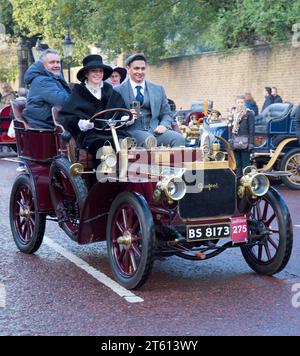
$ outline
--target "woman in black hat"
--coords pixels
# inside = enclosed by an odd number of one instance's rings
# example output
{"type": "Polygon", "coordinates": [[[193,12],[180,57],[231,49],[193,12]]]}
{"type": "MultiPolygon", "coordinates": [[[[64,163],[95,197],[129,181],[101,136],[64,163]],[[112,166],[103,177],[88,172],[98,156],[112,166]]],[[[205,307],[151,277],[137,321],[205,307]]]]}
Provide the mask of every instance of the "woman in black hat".
{"type": "Polygon", "coordinates": [[[113,72],[110,77],[110,82],[113,87],[119,85],[126,79],[127,75],[127,71],[125,68],[119,67],[114,67],[113,70],[113,72]]]}
{"type": "Polygon", "coordinates": [[[100,131],[94,130],[94,125],[98,128],[102,128],[99,123],[92,123],[88,120],[96,113],[106,109],[117,108],[126,108],[123,98],[120,94],[113,90],[112,86],[104,81],[114,72],[112,68],[104,64],[101,55],[89,55],[83,59],[83,66],[78,72],[77,77],[81,84],[75,84],[69,99],[61,110],[59,115],[62,124],[66,130],[70,132],[72,136],[76,138],[78,147],[86,149],[93,155],[95,167],[97,165],[96,154],[99,148],[103,146],[105,142],[110,138],[111,133],[108,131],[100,131]]]}

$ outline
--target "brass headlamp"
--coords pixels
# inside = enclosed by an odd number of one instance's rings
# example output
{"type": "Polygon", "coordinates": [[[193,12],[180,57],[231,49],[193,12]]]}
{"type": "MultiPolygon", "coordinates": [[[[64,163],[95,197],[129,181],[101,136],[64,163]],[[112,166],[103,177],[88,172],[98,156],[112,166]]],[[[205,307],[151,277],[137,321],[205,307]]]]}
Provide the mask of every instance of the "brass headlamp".
{"type": "Polygon", "coordinates": [[[241,179],[240,181],[240,185],[238,189],[238,194],[240,199],[244,198],[247,195],[255,200],[257,197],[261,197],[265,195],[268,191],[270,187],[270,183],[268,178],[263,174],[259,173],[258,172],[256,168],[251,166],[244,169],[244,175],[241,179]]]}
{"type": "Polygon", "coordinates": [[[184,181],[181,177],[177,176],[167,176],[157,183],[155,190],[153,194],[153,197],[155,201],[159,202],[163,200],[172,201],[178,201],[182,199],[185,195],[187,190],[186,185],[184,181]]]}
{"type": "Polygon", "coordinates": [[[212,153],[210,157],[213,161],[216,161],[221,162],[225,161],[226,157],[225,153],[221,151],[221,145],[218,143],[214,143],[212,146],[212,153]]]}

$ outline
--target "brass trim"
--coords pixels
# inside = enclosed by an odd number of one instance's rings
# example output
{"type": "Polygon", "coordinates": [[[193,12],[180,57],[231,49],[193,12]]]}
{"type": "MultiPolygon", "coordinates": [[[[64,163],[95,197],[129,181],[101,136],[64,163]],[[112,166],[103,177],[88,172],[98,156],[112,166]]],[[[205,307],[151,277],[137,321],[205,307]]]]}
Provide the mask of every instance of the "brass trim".
{"type": "Polygon", "coordinates": [[[272,169],[273,165],[275,164],[283,149],[287,144],[294,141],[298,141],[298,138],[289,138],[291,139],[286,139],[281,142],[278,146],[274,153],[273,157],[270,160],[267,165],[257,171],[261,172],[264,171],[268,171],[272,169]]]}
{"type": "Polygon", "coordinates": [[[210,162],[187,162],[183,164],[183,167],[188,170],[198,170],[202,169],[205,170],[224,169],[229,169],[231,168],[229,162],[225,161],[212,161],[210,162]]]}
{"type": "Polygon", "coordinates": [[[229,160],[229,167],[234,171],[236,171],[237,167],[237,165],[233,150],[232,150],[230,145],[228,141],[223,138],[219,136],[215,135],[216,138],[222,142],[225,146],[226,150],[228,154],[229,160]]]}
{"type": "Polygon", "coordinates": [[[226,219],[231,219],[234,213],[231,215],[222,216],[210,217],[201,218],[189,219],[182,218],[180,214],[179,207],[178,208],[178,214],[181,220],[186,223],[187,222],[200,221],[198,222],[207,221],[207,219],[215,221],[226,219]]]}

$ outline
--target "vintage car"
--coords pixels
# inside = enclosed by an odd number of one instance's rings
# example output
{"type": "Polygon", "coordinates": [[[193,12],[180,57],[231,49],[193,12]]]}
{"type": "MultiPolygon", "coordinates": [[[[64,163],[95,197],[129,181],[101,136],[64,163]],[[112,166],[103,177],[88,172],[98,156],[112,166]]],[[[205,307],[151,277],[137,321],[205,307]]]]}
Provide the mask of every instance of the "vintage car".
{"type": "MultiPolygon", "coordinates": [[[[252,167],[245,169],[243,177],[238,181],[235,173],[236,163],[229,145],[224,139],[219,138],[227,149],[226,155],[221,152],[219,143],[207,144],[194,148],[182,147],[176,148],[154,147],[150,139],[147,149],[137,147],[134,138],[118,139],[118,129],[124,124],[109,115],[122,112],[132,115],[125,109],[108,110],[95,114],[91,121],[100,120],[106,125],[104,129],[111,131],[111,137],[98,154],[101,164],[95,169],[86,150],[78,149],[75,141],[59,122],[57,108],[53,108],[54,130],[40,130],[31,128],[22,115],[22,104],[13,102],[14,119],[19,157],[26,165],[26,172],[17,176],[12,188],[9,211],[12,235],[19,250],[28,254],[36,252],[42,243],[47,219],[56,221],[68,236],[78,244],[87,244],[106,240],[108,257],[113,274],[118,283],[129,289],[139,288],[148,278],[155,259],[175,255],[192,261],[204,261],[216,256],[230,248],[240,248],[247,263],[255,272],[266,275],[272,275],[283,270],[290,258],[293,242],[293,226],[288,208],[279,193],[270,186],[267,177],[252,167]]],[[[228,259],[234,256],[229,254],[228,259]]]]}
{"type": "Polygon", "coordinates": [[[213,103],[211,100],[203,99],[205,100],[201,100],[193,101],[190,109],[184,110],[178,110],[176,113],[176,119],[179,126],[183,125],[187,126],[196,125],[199,127],[208,111],[212,109],[213,107],[213,103]]]}
{"type": "MultiPolygon", "coordinates": [[[[295,107],[290,103],[277,103],[269,106],[259,115],[255,119],[255,151],[252,157],[253,164],[260,170],[265,171],[285,172],[290,174],[282,174],[279,178],[271,177],[274,183],[283,183],[291,189],[300,190],[300,148],[298,139],[296,133],[296,127],[295,120],[296,112],[300,110],[300,106],[295,107]]],[[[220,117],[219,121],[209,121],[209,127],[211,132],[228,140],[230,135],[230,130],[231,124],[228,120],[224,120],[220,117]]]]}
{"type": "Polygon", "coordinates": [[[12,106],[8,105],[0,109],[0,146],[6,146],[11,148],[16,151],[16,139],[12,138],[7,135],[8,131],[11,121],[10,112],[11,114],[11,107],[12,106]]]}

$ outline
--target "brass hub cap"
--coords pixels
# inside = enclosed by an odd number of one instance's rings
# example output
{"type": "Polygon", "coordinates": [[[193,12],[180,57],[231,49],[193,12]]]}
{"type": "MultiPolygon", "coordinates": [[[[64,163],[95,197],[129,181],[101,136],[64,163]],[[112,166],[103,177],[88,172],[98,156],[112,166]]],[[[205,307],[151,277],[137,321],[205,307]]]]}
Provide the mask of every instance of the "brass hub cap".
{"type": "Polygon", "coordinates": [[[120,236],[117,240],[118,244],[123,245],[124,245],[125,248],[130,248],[132,243],[133,238],[132,237],[131,233],[129,231],[125,231],[123,236],[120,236]]]}
{"type": "Polygon", "coordinates": [[[20,211],[20,216],[26,218],[26,219],[30,218],[31,214],[31,212],[28,208],[24,208],[26,209],[20,211]]]}

